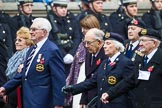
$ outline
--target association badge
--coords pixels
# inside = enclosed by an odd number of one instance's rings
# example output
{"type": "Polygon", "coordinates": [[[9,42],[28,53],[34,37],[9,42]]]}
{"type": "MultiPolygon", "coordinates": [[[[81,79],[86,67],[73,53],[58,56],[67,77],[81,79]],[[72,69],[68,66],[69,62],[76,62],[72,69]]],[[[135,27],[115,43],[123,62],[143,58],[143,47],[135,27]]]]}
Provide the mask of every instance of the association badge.
{"type": "Polygon", "coordinates": [[[38,64],[36,65],[36,69],[39,73],[40,72],[44,71],[44,65],[42,64],[38,64]]]}
{"type": "Polygon", "coordinates": [[[108,79],[108,84],[112,85],[116,84],[117,80],[115,76],[109,76],[108,79]]]}
{"type": "Polygon", "coordinates": [[[110,37],[110,33],[108,32],[106,32],[105,35],[105,39],[109,38],[110,37]]]}
{"type": "Polygon", "coordinates": [[[142,35],[146,35],[147,33],[147,29],[142,29],[141,33],[142,35]]]}

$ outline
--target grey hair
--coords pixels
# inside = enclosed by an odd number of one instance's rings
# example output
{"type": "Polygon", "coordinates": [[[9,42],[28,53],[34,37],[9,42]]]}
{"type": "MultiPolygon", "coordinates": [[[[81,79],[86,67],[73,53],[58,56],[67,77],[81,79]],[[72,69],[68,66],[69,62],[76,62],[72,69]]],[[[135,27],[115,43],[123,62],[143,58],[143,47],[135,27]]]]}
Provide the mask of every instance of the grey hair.
{"type": "Polygon", "coordinates": [[[153,38],[152,38],[157,44],[156,43],[156,47],[159,47],[161,42],[160,40],[153,38]]]}
{"type": "Polygon", "coordinates": [[[51,31],[52,27],[49,21],[47,20],[49,19],[43,18],[35,18],[33,21],[33,23],[39,23],[39,27],[40,29],[44,29],[49,33],[51,31]]]}
{"type": "Polygon", "coordinates": [[[105,34],[102,30],[95,28],[93,28],[88,31],[88,32],[92,32],[94,34],[94,38],[98,40],[103,41],[103,38],[105,34]]]}
{"type": "Polygon", "coordinates": [[[125,48],[123,44],[118,41],[114,40],[112,40],[112,41],[117,49],[119,50],[117,51],[124,52],[124,50],[125,48]]]}

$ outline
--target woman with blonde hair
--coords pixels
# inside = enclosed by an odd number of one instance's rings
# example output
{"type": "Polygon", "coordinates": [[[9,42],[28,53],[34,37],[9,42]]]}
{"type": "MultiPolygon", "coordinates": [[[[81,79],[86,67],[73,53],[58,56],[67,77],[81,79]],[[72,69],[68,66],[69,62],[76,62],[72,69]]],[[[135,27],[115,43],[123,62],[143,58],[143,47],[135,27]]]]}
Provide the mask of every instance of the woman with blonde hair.
{"type": "MultiPolygon", "coordinates": [[[[21,72],[21,68],[23,67],[23,63],[26,57],[26,54],[30,46],[32,46],[34,43],[31,39],[30,33],[28,28],[26,27],[22,27],[17,31],[16,36],[15,44],[16,48],[16,51],[13,56],[9,59],[7,66],[6,72],[6,76],[7,76],[9,80],[13,78],[14,76],[20,72],[21,72]]],[[[18,108],[21,108],[21,103],[20,88],[18,87],[16,91],[11,92],[11,94],[9,96],[7,107],[8,108],[17,108],[18,105],[18,108]],[[16,93],[17,90],[17,95],[16,93]]]]}

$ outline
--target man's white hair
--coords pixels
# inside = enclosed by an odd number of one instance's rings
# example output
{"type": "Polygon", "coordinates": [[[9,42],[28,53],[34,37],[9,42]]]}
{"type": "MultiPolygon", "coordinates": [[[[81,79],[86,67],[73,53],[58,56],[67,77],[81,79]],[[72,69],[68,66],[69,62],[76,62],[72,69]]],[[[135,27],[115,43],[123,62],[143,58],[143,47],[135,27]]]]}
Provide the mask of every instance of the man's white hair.
{"type": "Polygon", "coordinates": [[[102,30],[95,28],[90,29],[87,33],[90,32],[92,32],[94,34],[94,38],[98,40],[103,41],[103,38],[105,34],[102,30]]]}
{"type": "Polygon", "coordinates": [[[38,23],[39,25],[39,29],[44,29],[49,33],[51,31],[52,27],[49,21],[47,20],[49,19],[43,18],[35,18],[33,21],[33,23],[38,23]]]}

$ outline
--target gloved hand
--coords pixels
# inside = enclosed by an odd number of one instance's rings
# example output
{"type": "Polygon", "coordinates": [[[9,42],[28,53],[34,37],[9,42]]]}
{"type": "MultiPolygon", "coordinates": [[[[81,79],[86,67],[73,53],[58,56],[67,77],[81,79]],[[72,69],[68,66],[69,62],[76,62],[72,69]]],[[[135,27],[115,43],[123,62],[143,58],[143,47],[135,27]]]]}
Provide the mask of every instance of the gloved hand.
{"type": "Polygon", "coordinates": [[[71,54],[66,54],[64,58],[63,59],[65,64],[71,64],[73,62],[74,58],[71,54]]]}
{"type": "Polygon", "coordinates": [[[74,90],[72,85],[67,85],[69,86],[65,86],[62,88],[62,92],[65,94],[72,94],[73,93],[73,89],[74,90]]]}

